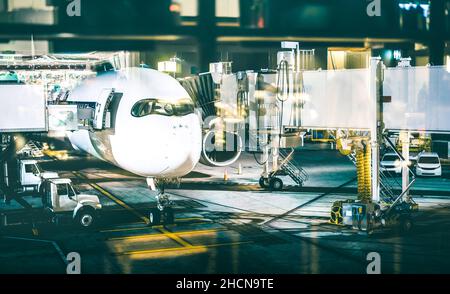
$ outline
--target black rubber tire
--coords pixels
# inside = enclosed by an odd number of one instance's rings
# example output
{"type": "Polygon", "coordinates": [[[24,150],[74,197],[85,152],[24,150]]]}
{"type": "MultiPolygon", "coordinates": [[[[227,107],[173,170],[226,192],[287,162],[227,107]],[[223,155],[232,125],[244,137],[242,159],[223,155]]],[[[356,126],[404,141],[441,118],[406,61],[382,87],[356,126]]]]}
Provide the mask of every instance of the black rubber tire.
{"type": "Polygon", "coordinates": [[[262,177],[260,177],[259,182],[260,187],[264,189],[268,188],[268,180],[266,178],[262,177]]]}
{"type": "Polygon", "coordinates": [[[271,178],[269,184],[270,190],[275,191],[281,191],[283,188],[283,181],[281,179],[277,178],[271,178]]]}
{"type": "Polygon", "coordinates": [[[161,211],[159,209],[155,208],[156,209],[152,209],[149,213],[149,225],[153,226],[155,225],[159,225],[161,222],[161,211]]]}
{"type": "Polygon", "coordinates": [[[164,217],[164,224],[174,224],[175,220],[175,214],[173,209],[169,207],[169,208],[164,209],[163,213],[164,217]]]}
{"type": "Polygon", "coordinates": [[[97,218],[95,210],[92,208],[83,208],[77,213],[76,218],[76,222],[79,227],[83,229],[89,229],[93,227],[95,225],[97,218]]]}
{"type": "Polygon", "coordinates": [[[367,235],[368,236],[372,236],[374,232],[373,222],[374,218],[374,216],[373,215],[369,215],[368,218],[367,222],[368,222],[366,231],[367,235]]]}
{"type": "Polygon", "coordinates": [[[32,197],[35,198],[42,198],[43,192],[43,188],[41,184],[41,187],[36,186],[36,188],[34,189],[32,197]]]}
{"type": "Polygon", "coordinates": [[[404,234],[405,234],[409,233],[412,229],[413,227],[413,223],[411,217],[407,216],[401,216],[399,222],[400,228],[400,232],[404,234]]]}

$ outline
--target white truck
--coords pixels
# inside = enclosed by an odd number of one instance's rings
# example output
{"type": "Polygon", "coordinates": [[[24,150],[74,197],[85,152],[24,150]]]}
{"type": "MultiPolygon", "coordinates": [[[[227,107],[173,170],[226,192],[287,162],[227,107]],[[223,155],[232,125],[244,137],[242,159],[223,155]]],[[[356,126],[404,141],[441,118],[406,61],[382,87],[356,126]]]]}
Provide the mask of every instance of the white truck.
{"type": "Polygon", "coordinates": [[[38,162],[33,159],[12,159],[1,163],[0,168],[0,186],[9,194],[13,194],[30,193],[34,196],[40,196],[39,194],[42,182],[46,179],[59,177],[57,173],[51,172],[44,172],[39,166],[38,162]]]}
{"type": "Polygon", "coordinates": [[[62,217],[67,216],[73,220],[79,226],[83,228],[90,228],[95,224],[102,206],[98,197],[93,195],[84,194],[80,193],[74,188],[70,179],[57,178],[45,180],[42,185],[42,198],[44,209],[48,212],[57,224],[62,217]]]}
{"type": "Polygon", "coordinates": [[[38,193],[42,192],[41,189],[41,185],[45,179],[57,178],[60,176],[54,172],[43,172],[36,160],[18,160],[18,182],[19,192],[33,192],[38,193]]]}
{"type": "Polygon", "coordinates": [[[45,215],[44,219],[49,220],[58,224],[64,219],[68,218],[82,228],[90,228],[95,224],[102,206],[98,196],[79,193],[73,186],[70,179],[60,178],[56,172],[44,172],[40,167],[37,161],[32,159],[21,159],[23,160],[13,161],[3,166],[3,182],[8,189],[9,196],[18,195],[30,192],[34,197],[41,197],[43,206],[43,211],[45,215]]]}

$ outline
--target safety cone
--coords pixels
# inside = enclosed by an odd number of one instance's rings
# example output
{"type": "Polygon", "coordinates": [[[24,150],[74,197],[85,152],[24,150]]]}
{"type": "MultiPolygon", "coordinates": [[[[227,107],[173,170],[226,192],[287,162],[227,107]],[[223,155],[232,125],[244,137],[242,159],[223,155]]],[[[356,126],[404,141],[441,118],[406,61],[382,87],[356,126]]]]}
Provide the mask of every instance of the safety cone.
{"type": "Polygon", "coordinates": [[[224,173],[224,181],[228,181],[228,173],[227,168],[225,168],[224,173]]]}

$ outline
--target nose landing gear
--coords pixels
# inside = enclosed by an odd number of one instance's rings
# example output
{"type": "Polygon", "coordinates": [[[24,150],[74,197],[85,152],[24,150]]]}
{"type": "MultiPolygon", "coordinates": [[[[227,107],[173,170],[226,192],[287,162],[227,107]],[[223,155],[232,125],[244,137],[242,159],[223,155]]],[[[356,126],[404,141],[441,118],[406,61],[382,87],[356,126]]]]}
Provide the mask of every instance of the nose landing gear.
{"type": "Polygon", "coordinates": [[[173,207],[172,209],[173,204],[168,195],[164,193],[164,183],[162,183],[159,188],[153,178],[148,178],[147,183],[149,187],[152,191],[157,191],[156,200],[157,204],[156,208],[151,209],[148,215],[149,223],[151,226],[163,224],[173,224],[175,217],[173,207]]]}
{"type": "Polygon", "coordinates": [[[153,226],[163,224],[173,224],[174,222],[175,217],[174,213],[173,208],[169,207],[167,207],[162,210],[156,208],[152,209],[149,213],[149,225],[153,226]]]}

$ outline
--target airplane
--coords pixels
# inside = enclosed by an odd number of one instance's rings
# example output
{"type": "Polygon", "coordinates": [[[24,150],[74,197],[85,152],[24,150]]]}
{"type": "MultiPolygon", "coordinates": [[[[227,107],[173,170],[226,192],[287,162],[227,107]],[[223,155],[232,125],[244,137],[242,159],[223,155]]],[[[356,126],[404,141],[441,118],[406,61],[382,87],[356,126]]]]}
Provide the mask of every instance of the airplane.
{"type": "MultiPolygon", "coordinates": [[[[77,106],[76,117],[78,125],[74,131],[51,131],[44,133],[27,134],[26,138],[47,143],[51,145],[62,144],[66,147],[84,152],[132,173],[145,177],[150,190],[156,191],[157,208],[149,212],[150,223],[159,223],[162,219],[172,221],[173,215],[169,198],[164,192],[164,184],[167,179],[181,178],[191,172],[198,162],[210,166],[223,167],[234,163],[241,155],[243,142],[239,135],[227,132],[220,136],[221,141],[215,139],[216,132],[207,122],[207,118],[215,112],[213,107],[212,113],[205,111],[204,104],[214,100],[213,82],[209,74],[197,78],[209,77],[207,90],[198,87],[199,81],[194,79],[189,87],[169,75],[147,68],[126,68],[118,70],[100,63],[96,68],[100,69],[95,76],[90,75],[73,88],[63,89],[57,99],[49,101],[50,104],[69,104],[77,106]],[[214,148],[221,142],[235,142],[224,149],[214,148]],[[206,94],[196,95],[205,90],[206,94]],[[208,126],[202,130],[202,125],[208,126]]],[[[65,56],[54,56],[59,65],[54,70],[66,64],[65,56]]],[[[69,57],[76,64],[78,59],[69,57]]],[[[45,65],[52,69],[53,63],[45,65]]],[[[77,62],[82,63],[84,57],[77,62]]]]}
{"type": "Polygon", "coordinates": [[[146,178],[150,189],[157,192],[157,209],[150,210],[149,219],[151,224],[157,224],[163,219],[173,220],[173,212],[170,206],[169,197],[158,184],[157,179],[178,178],[190,173],[199,161],[202,150],[202,134],[201,119],[195,112],[193,100],[177,80],[168,75],[155,70],[144,68],[127,68],[122,70],[106,72],[84,81],[70,92],[66,102],[73,104],[77,104],[79,119],[93,117],[93,123],[88,128],[66,133],[74,149],[83,151],[123,169],[146,178]]]}

